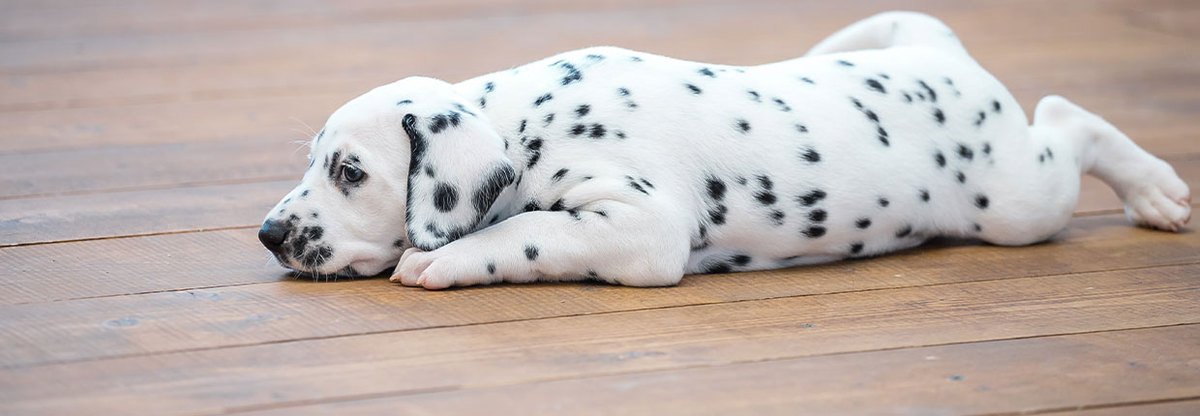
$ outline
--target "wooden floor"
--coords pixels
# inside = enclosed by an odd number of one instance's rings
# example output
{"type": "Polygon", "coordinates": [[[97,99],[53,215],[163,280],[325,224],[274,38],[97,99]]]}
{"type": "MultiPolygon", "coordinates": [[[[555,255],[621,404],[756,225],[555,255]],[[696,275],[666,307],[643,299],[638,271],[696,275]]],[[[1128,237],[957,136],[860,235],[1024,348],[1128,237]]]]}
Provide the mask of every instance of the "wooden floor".
{"type": "Polygon", "coordinates": [[[401,287],[380,279],[332,282],[295,281],[270,261],[254,236],[263,214],[298,181],[305,162],[302,142],[342,102],[374,86],[417,73],[456,81],[582,46],[610,44],[701,61],[753,64],[796,57],[827,33],[874,12],[902,7],[935,13],[955,28],[975,57],[1008,85],[1027,110],[1044,94],[1060,93],[1105,116],[1152,152],[1170,161],[1195,190],[1200,187],[1200,3],[1193,0],[1011,1],[912,0],[908,1],[459,0],[247,1],[166,0],[0,0],[0,315],[0,414],[485,414],[1000,414],[1081,411],[1086,414],[1200,414],[1200,233],[1169,234],[1127,227],[1113,192],[1087,179],[1076,219],[1054,242],[1020,249],[951,242],[875,259],[777,271],[689,277],[678,287],[646,290],[590,284],[509,285],[437,292],[401,287]]]}

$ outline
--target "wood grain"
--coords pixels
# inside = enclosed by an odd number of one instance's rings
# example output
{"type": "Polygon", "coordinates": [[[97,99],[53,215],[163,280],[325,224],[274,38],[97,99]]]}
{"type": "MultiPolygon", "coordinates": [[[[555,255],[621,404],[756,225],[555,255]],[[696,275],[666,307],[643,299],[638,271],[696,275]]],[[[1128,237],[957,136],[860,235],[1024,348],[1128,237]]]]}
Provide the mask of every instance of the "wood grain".
{"type": "MultiPolygon", "coordinates": [[[[283,279],[276,283],[73,300],[74,301],[0,306],[0,362],[13,367],[121,356],[348,335],[634,310],[954,283],[1128,268],[1137,269],[1200,262],[1200,233],[1170,234],[1128,228],[1117,215],[1084,219],[1057,243],[1019,248],[1007,248],[965,245],[909,251],[873,259],[783,270],[688,277],[680,286],[653,290],[581,284],[507,285],[437,292],[401,287],[376,279],[327,284],[283,279]]],[[[62,291],[60,281],[50,280],[46,288],[62,291]]]]}
{"type": "MultiPolygon", "coordinates": [[[[20,413],[69,413],[82,408],[105,413],[125,409],[129,401],[145,395],[157,397],[135,411],[149,414],[204,413],[378,395],[409,395],[429,391],[454,390],[449,400],[404,397],[374,406],[378,410],[413,400],[428,406],[446,406],[455,413],[487,408],[486,402],[511,397],[504,406],[555,406],[555,398],[536,399],[544,388],[585,408],[621,410],[617,406],[679,412],[709,407],[717,413],[755,411],[738,407],[792,404],[813,384],[830,383],[819,396],[865,397],[861,389],[846,389],[851,382],[894,377],[897,383],[912,371],[878,372],[867,370],[894,368],[901,361],[847,357],[845,353],[1200,322],[1200,264],[1139,270],[1000,280],[622,312],[343,337],[5,370],[0,380],[0,405],[20,413]],[[819,362],[838,363],[848,371],[805,371],[793,358],[819,355],[819,362]],[[690,407],[678,392],[690,390],[719,399],[690,407]],[[574,391],[597,389],[587,395],[561,394],[569,389],[530,382],[560,379],[574,391]],[[520,383],[519,387],[497,393],[473,388],[520,383]],[[623,373],[633,374],[595,380],[588,377],[623,373]],[[715,367],[708,370],[686,370],[692,367],[715,367]],[[646,387],[629,391],[630,383],[646,387]],[[671,388],[668,379],[683,383],[671,388]],[[793,391],[792,383],[805,385],[793,391]]],[[[1115,364],[1122,369],[1131,361],[1153,370],[1154,377],[1136,378],[1139,383],[1156,383],[1125,397],[1085,396],[1072,401],[1135,399],[1149,395],[1155,398],[1200,392],[1200,369],[1187,362],[1200,358],[1200,330],[1189,328],[1164,336],[1131,337],[1140,345],[1123,353],[1140,352],[1115,364]]],[[[1005,343],[983,344],[976,348],[995,357],[1040,357],[1049,363],[1078,360],[1078,366],[1110,366],[1112,357],[1054,349],[1054,340],[1042,340],[1003,355],[1005,343]]],[[[990,380],[1000,362],[970,366],[951,349],[919,349],[900,352],[903,357],[945,356],[958,369],[925,382],[940,381],[954,373],[995,386],[1035,370],[1019,365],[990,380]]],[[[1108,370],[1101,378],[1110,383],[1132,382],[1124,372],[1108,370]]],[[[400,307],[388,314],[397,321],[413,319],[400,307]]],[[[898,384],[894,389],[897,399],[918,388],[898,384]]],[[[950,399],[951,394],[923,399],[929,405],[950,399]]],[[[109,337],[128,340],[117,327],[109,337]]],[[[1037,400],[1064,400],[1044,394],[1037,400]]],[[[1087,379],[1086,370],[1071,372],[1087,379]]]]}
{"type": "Polygon", "coordinates": [[[24,244],[174,232],[248,226],[261,223],[265,213],[299,182],[292,180],[243,184],[202,186],[183,188],[63,196],[51,198],[37,198],[0,201],[0,247],[24,244]]]}
{"type": "Polygon", "coordinates": [[[270,262],[256,240],[255,228],[268,209],[298,180],[305,150],[297,149],[342,102],[370,88],[415,73],[455,81],[583,46],[610,44],[701,61],[753,64],[793,58],[839,27],[879,11],[902,8],[930,12],[952,26],[977,60],[1006,83],[1028,113],[1043,94],[1062,94],[1115,123],[1144,147],[1170,161],[1193,189],[1200,189],[1200,141],[1194,140],[1200,105],[1200,51],[1196,47],[1200,3],[1187,0],[885,0],[881,1],[555,0],[245,0],[0,0],[0,262],[0,414],[441,414],[447,413],[660,414],[1062,414],[1195,414],[1200,406],[1200,233],[1157,233],[1127,226],[1114,194],[1096,180],[1084,179],[1076,219],[1051,243],[1012,249],[950,240],[880,258],[774,271],[687,277],[679,287],[648,290],[589,284],[508,285],[436,292],[400,287],[379,279],[321,283],[295,279],[270,262]]]}
{"type": "MultiPolygon", "coordinates": [[[[1200,395],[1200,325],[1184,326],[894,350],[654,372],[443,392],[282,409],[252,414],[460,414],[482,409],[515,414],[616,414],[639,415],[686,414],[967,414],[1020,414],[1200,395]]],[[[1117,414],[1143,414],[1140,405],[1117,414]]]]}

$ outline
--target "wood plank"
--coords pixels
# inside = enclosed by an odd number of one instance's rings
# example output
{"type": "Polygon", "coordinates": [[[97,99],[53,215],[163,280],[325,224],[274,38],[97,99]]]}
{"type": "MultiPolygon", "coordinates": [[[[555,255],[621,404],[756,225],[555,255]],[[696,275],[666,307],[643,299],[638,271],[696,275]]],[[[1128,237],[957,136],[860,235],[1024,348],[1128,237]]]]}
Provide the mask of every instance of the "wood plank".
{"type": "Polygon", "coordinates": [[[1136,404],[1125,406],[1118,406],[1090,409],[1071,409],[1046,413],[1050,415],[1070,414],[1080,416],[1121,416],[1134,414],[1139,415],[1180,416],[1192,416],[1200,414],[1200,399],[1192,399],[1190,400],[1173,401],[1144,404],[1136,404]]]}
{"type": "MultiPolygon", "coordinates": [[[[797,400],[784,379],[807,385],[836,381],[820,398],[847,387],[838,376],[864,382],[875,377],[905,377],[920,369],[900,369],[895,373],[868,370],[894,369],[899,361],[848,357],[846,353],[1200,322],[1200,264],[1147,269],[1013,279],[589,315],[343,337],[0,370],[0,407],[11,413],[69,413],[84,409],[101,413],[146,414],[209,413],[386,395],[402,396],[451,388],[453,401],[405,396],[371,406],[394,406],[412,400],[429,406],[454,402],[475,402],[511,394],[534,407],[539,401],[518,391],[564,390],[528,382],[630,373],[622,376],[562,382],[581,394],[561,394],[554,397],[591,401],[586,408],[605,408],[597,404],[622,402],[615,393],[631,383],[650,387],[630,401],[645,406],[657,398],[661,371],[697,392],[732,386],[738,395],[707,394],[703,405],[728,406],[727,397],[751,396],[763,403],[797,400]],[[794,358],[839,354],[814,360],[844,366],[805,372],[794,358]],[[512,384],[498,393],[480,387],[512,384]],[[583,383],[602,387],[595,396],[583,383]],[[747,376],[724,379],[721,374],[747,376]],[[696,366],[716,369],[685,370],[696,366]]],[[[1137,394],[1173,397],[1200,389],[1200,372],[1183,364],[1200,357],[1200,330],[1188,326],[1163,336],[1141,333],[1134,355],[1100,371],[1076,371],[1070,376],[1116,381],[1157,382],[1108,399],[1118,401],[1137,394]],[[1132,360],[1156,377],[1134,377],[1118,370],[1132,360]]],[[[1031,355],[1002,347],[1011,343],[988,343],[969,348],[994,357],[1055,357],[1044,365],[1077,359],[1094,366],[1114,364],[1106,357],[1054,349],[1054,340],[1025,340],[1031,355]]],[[[952,348],[923,348],[901,354],[913,364],[927,365],[926,355],[942,357],[958,369],[927,381],[943,382],[951,373],[982,382],[1013,360],[993,360],[981,366],[961,365],[988,355],[976,355],[960,361],[952,348]]],[[[1021,364],[986,383],[996,389],[1006,388],[1006,380],[1032,370],[1021,364]]],[[[410,320],[404,305],[385,314],[398,321],[410,320]]],[[[897,397],[912,387],[929,388],[926,383],[898,387],[897,397]]],[[[111,338],[122,338],[124,328],[113,328],[111,338]]],[[[526,303],[529,298],[507,298],[508,303],[526,303]]],[[[444,308],[442,314],[460,314],[458,309],[444,308]]],[[[1025,388],[1045,388],[1047,384],[1029,383],[1025,388]]],[[[853,399],[861,389],[844,389],[853,399]]],[[[348,315],[326,310],[330,318],[348,315]]]]}
{"type": "Polygon", "coordinates": [[[249,414],[468,414],[486,410],[515,414],[620,414],[624,415],[715,414],[1021,414],[1143,401],[1166,400],[1200,395],[1200,347],[1200,325],[1185,326],[977,343],[795,359],[636,374],[440,392],[412,396],[332,403],[259,412],[249,414]]]}
{"type": "Polygon", "coordinates": [[[0,154],[0,201],[7,199],[55,196],[59,195],[189,187],[235,183],[282,181],[299,181],[307,164],[308,145],[298,140],[275,141],[269,140],[237,139],[227,141],[147,145],[94,147],[33,154],[0,154]]]}
{"type": "Polygon", "coordinates": [[[0,304],[12,304],[58,301],[72,299],[262,283],[290,279],[261,246],[257,239],[257,228],[82,241],[65,244],[47,244],[0,249],[0,264],[6,265],[0,272],[0,304]]]}
{"type": "MultiPolygon", "coordinates": [[[[441,25],[474,24],[483,18],[505,21],[539,22],[539,31],[527,31],[525,26],[496,25],[488,34],[517,41],[547,33],[604,38],[610,27],[601,23],[612,20],[623,27],[638,29],[638,33],[617,33],[618,37],[634,39],[641,35],[668,31],[684,22],[725,32],[731,27],[746,27],[739,37],[723,42],[739,42],[746,38],[767,41],[781,30],[811,30],[821,36],[878,10],[913,8],[935,9],[949,21],[961,19],[971,22],[962,26],[999,36],[1021,40],[1042,40],[1048,28],[1035,19],[1014,19],[1040,12],[1059,13],[1069,10],[1076,12],[1070,19],[1077,25],[1053,27],[1056,36],[1068,37],[1091,31],[1098,26],[1125,26],[1120,16],[1111,12],[1116,8],[1098,3],[1077,3],[1069,5],[1031,1],[1022,2],[1024,8],[1004,7],[1014,3],[997,1],[966,7],[951,0],[904,1],[892,0],[871,3],[824,4],[817,2],[790,2],[777,0],[731,4],[719,2],[654,2],[652,7],[638,9],[620,5],[611,8],[588,6],[586,2],[567,2],[557,7],[542,7],[556,2],[543,0],[519,9],[509,7],[506,13],[471,12],[465,16],[448,15],[444,18],[408,20],[396,19],[403,11],[387,12],[372,11],[374,19],[349,20],[318,27],[291,22],[280,24],[265,23],[265,30],[182,31],[177,33],[145,34],[84,35],[76,38],[21,41],[0,43],[0,56],[11,56],[0,64],[0,71],[26,73],[50,69],[151,66],[248,57],[251,50],[281,56],[316,50],[334,50],[330,45],[371,44],[378,48],[394,48],[398,44],[371,42],[380,39],[403,39],[407,42],[425,42],[434,31],[424,28],[431,22],[441,25]],[[746,18],[751,15],[764,26],[759,28],[747,25],[746,18]],[[982,8],[988,11],[987,18],[980,18],[982,8]],[[263,45],[283,46],[283,50],[268,48],[263,45]],[[718,22],[727,22],[727,26],[713,26],[718,22]],[[823,16],[812,20],[804,16],[823,16]]],[[[455,38],[468,37],[473,41],[485,38],[472,28],[463,28],[455,38]]],[[[320,17],[334,16],[325,7],[320,17]]],[[[239,20],[237,16],[224,16],[227,22],[239,20]]],[[[506,9],[502,3],[492,10],[506,9]]],[[[1129,5],[1130,0],[1115,3],[1129,5]]]]}
{"type": "MultiPolygon", "coordinates": [[[[0,200],[0,247],[61,241],[218,228],[247,227],[259,224],[270,208],[299,182],[299,174],[292,180],[212,185],[178,188],[138,190],[48,197],[0,200]]],[[[1110,189],[1097,181],[1088,180],[1082,190],[1077,212],[1120,210],[1121,205],[1110,189]]],[[[163,183],[164,179],[139,179],[138,168],[108,176],[97,174],[87,180],[73,175],[58,183],[77,181],[99,188],[163,183]]],[[[1200,154],[1166,158],[1193,189],[1200,189],[1200,154]]],[[[205,169],[180,168],[181,174],[196,174],[186,180],[202,182],[228,178],[225,173],[205,169]]],[[[136,162],[150,165],[154,169],[169,170],[169,159],[160,157],[163,162],[136,162]]],[[[26,173],[13,176],[17,183],[33,183],[35,174],[26,173]]],[[[262,170],[269,172],[284,172],[290,167],[266,163],[262,170]]],[[[231,171],[252,172],[256,170],[240,168],[231,171]]],[[[288,152],[274,154],[293,158],[288,152]]],[[[227,166],[218,161],[214,167],[227,166]]],[[[171,175],[159,175],[168,181],[171,175]]]]}
{"type": "MultiPolygon", "coordinates": [[[[61,302],[0,306],[0,364],[18,366],[284,341],[295,339],[394,331],[655,308],[978,281],[1193,263],[1200,260],[1200,233],[1171,234],[1128,228],[1116,215],[1083,219],[1056,243],[1020,248],[1006,248],[972,245],[952,245],[904,252],[869,260],[772,271],[687,277],[680,286],[655,290],[583,284],[505,285],[438,292],[403,287],[375,279],[326,284],[282,278],[276,283],[84,299],[61,302]]],[[[71,283],[53,279],[42,286],[51,294],[62,293],[61,285],[71,283]]],[[[226,273],[220,262],[212,265],[214,274],[226,273]]],[[[88,282],[92,277],[83,273],[76,281],[88,282]]],[[[259,254],[255,247],[233,247],[259,254]]],[[[4,296],[23,296],[7,288],[4,296]]],[[[39,250],[24,250],[34,256],[39,250]]],[[[243,262],[231,267],[248,267],[243,262]]]]}
{"type": "MultiPolygon", "coordinates": [[[[525,24],[501,25],[499,33],[462,43],[457,50],[472,58],[468,63],[442,53],[446,39],[458,38],[480,24],[479,19],[420,22],[405,24],[350,25],[344,35],[330,36],[326,31],[291,29],[279,39],[260,36],[235,41],[197,34],[189,42],[209,42],[217,52],[230,51],[229,44],[255,43],[260,49],[254,54],[237,53],[167,67],[151,63],[113,68],[64,72],[62,67],[46,73],[8,73],[8,82],[0,85],[0,108],[55,108],[108,103],[151,103],[230,96],[237,98],[302,91],[360,91],[406,74],[419,73],[458,79],[532,60],[566,49],[599,44],[655,47],[682,57],[752,63],[791,58],[833,30],[868,13],[837,10],[839,14],[805,25],[791,24],[795,17],[827,12],[828,6],[811,11],[812,5],[768,3],[738,5],[691,5],[648,11],[657,14],[656,31],[631,37],[630,32],[647,21],[637,12],[620,10],[603,13],[575,13],[583,19],[604,20],[591,31],[565,30],[550,43],[518,28],[562,25],[560,14],[532,17],[525,24]],[[756,38],[756,48],[696,48],[698,44],[708,45],[731,32],[758,34],[764,25],[774,32],[756,38]],[[373,38],[424,35],[431,41],[378,45],[373,38]],[[324,50],[323,59],[313,59],[307,50],[324,50]],[[314,37],[297,43],[295,36],[314,37]]],[[[1000,14],[984,21],[978,18],[980,10],[950,10],[947,21],[962,20],[963,36],[980,58],[995,57],[995,65],[987,58],[984,63],[1007,80],[1058,72],[1062,81],[1083,79],[1084,85],[1108,85],[1090,75],[1114,72],[1138,73],[1125,68],[1168,66],[1195,73],[1190,44],[1128,27],[1119,13],[1105,9],[1074,18],[1079,27],[1094,29],[1082,33],[1064,32],[1061,26],[1039,24],[1016,32],[1007,17],[1028,16],[1028,10],[1014,8],[1008,3],[993,3],[987,7],[1000,14]],[[1023,64],[1008,70],[1000,64],[1012,59],[1033,60],[1034,65],[1023,64]],[[994,21],[1006,21],[1007,27],[992,27],[994,21]],[[1037,74],[1029,74],[1029,67],[1038,67],[1037,74]]],[[[139,45],[176,51],[181,48],[170,42],[141,41],[120,49],[136,49],[139,45]]],[[[50,54],[41,44],[37,51],[52,57],[78,57],[77,40],[64,51],[50,54]]],[[[150,51],[146,59],[160,57],[164,52],[150,51]]],[[[115,63],[111,54],[105,54],[102,63],[115,63]]],[[[0,56],[23,54],[0,50],[0,56]]]]}
{"type": "Polygon", "coordinates": [[[186,231],[193,230],[251,226],[260,223],[268,210],[296,185],[297,181],[278,181],[244,184],[204,186],[184,188],[64,196],[60,197],[5,200],[0,202],[0,247],[24,244],[186,231]]]}
{"type": "MultiPolygon", "coordinates": [[[[742,63],[759,63],[794,58],[840,25],[865,17],[867,13],[827,17],[828,32],[821,26],[788,24],[797,16],[824,12],[807,10],[776,10],[778,5],[749,4],[738,9],[711,11],[720,5],[698,5],[647,13],[684,15],[662,22],[654,32],[629,36],[647,22],[637,10],[579,15],[601,20],[595,31],[568,30],[551,40],[530,40],[531,34],[517,28],[561,25],[562,15],[517,18],[495,29],[497,35],[459,43],[453,56],[444,53],[445,43],[480,25],[496,25],[492,21],[476,19],[395,24],[370,29],[357,25],[344,28],[345,34],[330,40],[326,35],[299,44],[293,37],[314,35],[303,31],[261,47],[258,54],[238,54],[173,65],[144,62],[140,65],[71,69],[54,66],[36,72],[7,72],[8,83],[0,83],[0,110],[11,111],[131,104],[150,104],[270,95],[291,95],[308,91],[358,91],[410,74],[424,74],[454,80],[498,70],[573,48],[603,44],[652,49],[684,58],[742,63]],[[697,43],[725,42],[726,33],[761,32],[757,25],[778,23],[774,32],[754,39],[756,48],[696,48],[697,43]],[[382,45],[370,41],[380,36],[397,36],[419,31],[429,40],[382,45]],[[738,18],[718,21],[703,16],[729,12],[738,18]],[[319,60],[297,48],[324,50],[319,60]]],[[[962,35],[975,56],[1004,80],[1044,79],[1051,74],[1061,74],[1051,79],[1067,86],[1120,85],[1106,82],[1110,73],[1138,76],[1140,68],[1171,69],[1194,74],[1196,57],[1189,44],[1122,25],[1122,17],[1113,13],[1088,18],[1104,20],[1072,23],[1096,28],[1086,33],[1064,34],[1051,24],[1024,35],[1013,35],[1012,28],[988,32],[977,23],[978,9],[958,20],[957,15],[944,16],[952,25],[961,20],[962,35]]],[[[1017,9],[1002,5],[1000,20],[1017,9]]],[[[200,36],[194,42],[222,42],[200,36]]],[[[1143,78],[1168,81],[1166,75],[1143,78]]],[[[254,38],[245,41],[263,43],[264,39],[254,38]]]]}

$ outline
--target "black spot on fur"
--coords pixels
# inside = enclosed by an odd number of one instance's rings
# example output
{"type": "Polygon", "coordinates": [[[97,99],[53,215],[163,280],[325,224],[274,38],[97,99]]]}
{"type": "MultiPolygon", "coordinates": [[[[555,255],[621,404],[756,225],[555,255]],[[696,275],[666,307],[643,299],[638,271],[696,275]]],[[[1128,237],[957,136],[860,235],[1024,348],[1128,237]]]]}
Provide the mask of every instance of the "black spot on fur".
{"type": "Polygon", "coordinates": [[[860,229],[865,229],[869,227],[872,223],[872,221],[868,218],[861,218],[857,220],[856,221],[856,227],[860,229]]]}
{"type": "Polygon", "coordinates": [[[882,197],[877,200],[877,202],[881,207],[885,207],[889,206],[890,202],[888,199],[882,197]]]}
{"type": "Polygon", "coordinates": [[[551,100],[553,99],[553,95],[551,93],[547,93],[537,98],[536,98],[533,104],[536,107],[540,106],[546,102],[551,100]]]}
{"type": "Polygon", "coordinates": [[[714,177],[709,177],[706,181],[707,188],[709,197],[716,201],[722,201],[726,190],[726,186],[724,182],[714,177]]]}
{"type": "Polygon", "coordinates": [[[536,138],[529,141],[526,145],[526,151],[529,156],[526,164],[526,168],[529,169],[533,167],[540,160],[541,152],[541,148],[543,144],[543,140],[540,138],[536,138]]]}
{"type": "Polygon", "coordinates": [[[744,133],[748,133],[750,131],[751,127],[748,121],[744,119],[738,119],[736,123],[737,128],[742,132],[744,133]]]}
{"type": "Polygon", "coordinates": [[[546,128],[547,127],[551,125],[555,118],[555,113],[550,113],[546,115],[545,115],[543,120],[543,124],[546,128]]]}
{"type": "Polygon", "coordinates": [[[974,125],[977,127],[981,127],[984,122],[986,119],[986,113],[982,111],[977,112],[977,117],[975,121],[974,120],[974,125]]]}
{"type": "Polygon", "coordinates": [[[758,202],[764,205],[771,205],[775,203],[777,199],[776,195],[772,192],[766,191],[755,193],[755,197],[758,202]]]}
{"type": "Polygon", "coordinates": [[[990,144],[990,143],[985,142],[982,147],[982,152],[986,155],[990,155],[992,148],[990,144]]]}
{"type": "Polygon", "coordinates": [[[986,209],[989,204],[989,200],[987,196],[981,194],[977,194],[975,198],[975,204],[978,208],[982,209],[986,209]]]}
{"type": "Polygon", "coordinates": [[[747,92],[750,96],[751,100],[755,102],[761,102],[761,95],[756,91],[752,90],[748,90],[747,92]]]}
{"type": "Polygon", "coordinates": [[[446,129],[458,126],[460,123],[461,117],[459,113],[455,112],[444,114],[439,114],[432,117],[429,128],[431,133],[437,134],[446,129]]]}
{"type": "Polygon", "coordinates": [[[525,212],[529,212],[542,210],[539,206],[536,201],[530,200],[525,206],[523,210],[525,212]]]}
{"type": "Polygon", "coordinates": [[[931,199],[931,196],[929,191],[925,189],[923,189],[919,191],[919,196],[922,201],[927,202],[931,199]]]}
{"type": "Polygon", "coordinates": [[[808,133],[809,129],[808,131],[808,127],[802,124],[795,124],[795,127],[798,132],[803,133],[808,133]]]}
{"type": "MultiPolygon", "coordinates": [[[[632,188],[644,194],[649,194],[649,193],[638,180],[628,175],[624,177],[628,180],[628,185],[632,188]]],[[[642,182],[648,185],[648,182],[642,182]]],[[[652,186],[649,187],[653,188],[652,186]]]]}
{"type": "Polygon", "coordinates": [[[618,95],[623,96],[629,96],[631,93],[629,89],[622,87],[617,89],[618,95]]]}
{"type": "Polygon", "coordinates": [[[597,124],[592,124],[590,130],[589,136],[594,139],[603,138],[606,133],[604,126],[597,124]]]}
{"type": "Polygon", "coordinates": [[[565,204],[563,199],[557,199],[549,208],[550,211],[561,211],[565,209],[565,204]]]}
{"type": "Polygon", "coordinates": [[[776,97],[777,98],[772,98],[772,101],[778,106],[780,111],[787,112],[791,112],[792,108],[786,104],[786,102],[781,99],[776,97]]]}
{"type": "Polygon", "coordinates": [[[947,161],[944,155],[941,151],[937,151],[934,157],[935,161],[939,167],[945,167],[947,162],[947,161]]]}
{"type": "Polygon", "coordinates": [[[577,117],[582,117],[587,115],[590,111],[590,106],[587,104],[583,104],[579,106],[578,106],[575,111],[577,117]]]}
{"type": "Polygon", "coordinates": [[[811,148],[807,148],[802,150],[802,158],[808,162],[815,163],[819,162],[821,158],[819,153],[815,150],[811,148]]]}
{"type": "Polygon", "coordinates": [[[926,82],[922,80],[918,80],[918,83],[926,92],[931,101],[937,103],[937,95],[936,91],[931,88],[926,82]]]}
{"type": "Polygon", "coordinates": [[[959,156],[963,159],[968,160],[973,160],[974,152],[968,147],[963,144],[959,144],[957,148],[957,152],[959,156]]]}
{"type": "Polygon", "coordinates": [[[452,211],[457,204],[458,197],[457,192],[451,185],[443,182],[441,182],[435,185],[433,203],[437,210],[444,213],[452,211]]]}
{"type": "Polygon", "coordinates": [[[992,102],[992,108],[994,112],[999,113],[1001,112],[1001,105],[998,101],[994,100],[992,102]]]}
{"type": "Polygon", "coordinates": [[[768,177],[764,175],[759,175],[755,178],[759,181],[761,187],[765,189],[769,190],[773,188],[773,181],[768,177]]]}
{"type": "Polygon", "coordinates": [[[718,205],[715,209],[711,209],[709,212],[710,219],[713,224],[718,225],[724,224],[726,220],[725,216],[728,210],[728,208],[724,205],[718,205]]]}
{"type": "Polygon", "coordinates": [[[797,197],[797,201],[803,206],[808,207],[813,205],[823,199],[827,196],[826,192],[818,189],[797,197]]]}
{"type": "Polygon", "coordinates": [[[531,244],[527,244],[524,248],[524,253],[526,258],[531,261],[535,260],[539,256],[539,251],[537,247],[531,244]]]}
{"type": "Polygon", "coordinates": [[[800,80],[803,82],[810,84],[815,84],[815,82],[811,79],[807,77],[800,77],[800,80]]]}
{"type": "Polygon", "coordinates": [[[770,218],[775,225],[782,225],[785,217],[785,213],[780,210],[773,210],[770,214],[770,218]]]}
{"type": "Polygon", "coordinates": [[[818,238],[826,234],[826,228],[822,226],[811,226],[802,231],[803,235],[810,238],[818,238]]]}
{"type": "Polygon", "coordinates": [[[740,266],[745,266],[751,262],[752,260],[751,256],[745,255],[736,255],[731,258],[731,260],[734,264],[740,266]]]}
{"type": "Polygon", "coordinates": [[[519,127],[518,132],[520,133],[524,133],[526,129],[527,125],[527,120],[523,119],[520,124],[519,127]]]}
{"type": "Polygon", "coordinates": [[[912,232],[913,230],[911,225],[905,225],[905,226],[898,230],[894,235],[898,238],[903,238],[909,236],[912,232]]]}
{"type": "Polygon", "coordinates": [[[946,119],[944,112],[939,108],[935,108],[934,113],[933,113],[935,121],[939,124],[944,124],[946,119]]]}
{"type": "Polygon", "coordinates": [[[494,275],[496,271],[496,265],[493,263],[489,262],[486,266],[487,273],[490,275],[494,275]]]}
{"type": "Polygon", "coordinates": [[[809,220],[820,223],[820,222],[824,222],[827,218],[827,212],[821,209],[817,209],[810,212],[808,216],[809,220]]]}
{"type": "Polygon", "coordinates": [[[565,168],[563,168],[559,170],[551,177],[552,181],[556,182],[562,180],[569,171],[569,169],[565,168]]]}
{"type": "Polygon", "coordinates": [[[866,84],[869,89],[876,91],[880,93],[886,94],[886,90],[884,86],[878,81],[874,79],[866,79],[866,84]]]}
{"type": "Polygon", "coordinates": [[[688,83],[689,84],[685,84],[685,86],[692,94],[697,95],[701,94],[702,90],[698,87],[695,85],[688,83]]]}
{"type": "Polygon", "coordinates": [[[572,64],[568,62],[560,61],[558,65],[567,72],[561,81],[561,85],[566,86],[572,83],[582,80],[582,72],[572,64]]]}
{"type": "Polygon", "coordinates": [[[570,131],[570,135],[574,136],[578,136],[586,132],[587,128],[585,125],[581,124],[577,124],[573,125],[570,131]]]}
{"type": "Polygon", "coordinates": [[[956,179],[957,179],[959,183],[965,183],[966,179],[966,178],[965,174],[961,171],[956,171],[956,179]]]}
{"type": "Polygon", "coordinates": [[[396,105],[398,106],[403,105],[411,104],[414,102],[410,99],[404,99],[406,100],[402,100],[398,101],[396,105]]]}
{"type": "Polygon", "coordinates": [[[864,243],[862,242],[856,242],[851,245],[850,250],[851,254],[857,254],[861,253],[864,247],[864,243]]]}
{"type": "Polygon", "coordinates": [[[856,66],[852,63],[848,61],[844,60],[839,60],[836,62],[840,65],[848,67],[853,67],[856,66]]]}
{"type": "Polygon", "coordinates": [[[732,266],[728,263],[717,261],[707,261],[702,264],[703,271],[710,274],[715,273],[728,273],[732,271],[732,266]]]}
{"type": "Polygon", "coordinates": [[[716,74],[708,68],[706,67],[704,68],[700,68],[697,72],[702,75],[713,78],[717,77],[716,76],[716,74]]]}

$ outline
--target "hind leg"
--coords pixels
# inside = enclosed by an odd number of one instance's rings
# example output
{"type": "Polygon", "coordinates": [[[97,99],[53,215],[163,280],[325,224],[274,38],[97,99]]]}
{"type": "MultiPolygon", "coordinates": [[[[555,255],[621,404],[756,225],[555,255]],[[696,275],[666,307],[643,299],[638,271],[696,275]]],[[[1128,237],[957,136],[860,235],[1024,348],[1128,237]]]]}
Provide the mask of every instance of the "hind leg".
{"type": "Polygon", "coordinates": [[[1123,202],[1127,216],[1136,224],[1168,231],[1177,231],[1190,220],[1190,192],[1186,184],[1176,174],[1169,164],[1143,150],[1117,128],[1101,118],[1059,96],[1048,96],[1040,102],[1036,111],[1036,127],[1043,125],[1070,142],[1078,150],[1076,162],[1080,170],[1099,178],[1113,189],[1123,202]]]}
{"type": "Polygon", "coordinates": [[[996,155],[999,179],[991,183],[995,208],[980,216],[983,227],[980,237],[991,243],[1007,245],[1021,245],[1041,241],[1053,235],[1065,227],[1076,204],[1080,175],[1086,173],[1097,177],[1111,187],[1123,201],[1127,215],[1135,224],[1163,230],[1178,231],[1190,219],[1190,194],[1187,186],[1167,163],[1146,152],[1115,127],[1101,118],[1059,96],[1047,96],[1038,104],[1033,125],[1028,128],[1027,143],[1019,143],[996,155]]]}

